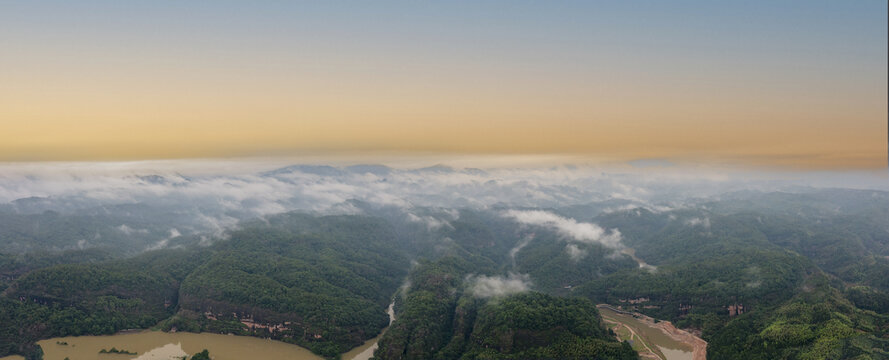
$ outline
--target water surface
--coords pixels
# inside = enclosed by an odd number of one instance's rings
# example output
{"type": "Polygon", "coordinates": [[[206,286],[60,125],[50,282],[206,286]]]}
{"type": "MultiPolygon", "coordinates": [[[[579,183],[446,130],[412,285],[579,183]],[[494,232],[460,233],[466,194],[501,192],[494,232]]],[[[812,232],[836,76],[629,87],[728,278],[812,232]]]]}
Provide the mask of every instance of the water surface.
{"type": "Polygon", "coordinates": [[[323,359],[304,348],[282,342],[246,336],[238,336],[207,333],[170,333],[146,330],[134,333],[129,333],[106,336],[87,336],[54,338],[37,342],[44,351],[44,360],[62,360],[66,357],[77,360],[95,359],[100,360],[168,360],[179,359],[186,354],[191,355],[207,348],[214,360],[271,359],[315,360],[323,359]],[[134,355],[112,354],[99,354],[102,349],[113,348],[138,353],[134,355]]]}
{"type": "MultiPolygon", "coordinates": [[[[376,337],[367,341],[362,345],[353,349],[342,355],[342,359],[347,360],[367,360],[371,358],[374,352],[378,347],[378,342],[389,328],[387,327],[376,337]]],[[[395,318],[394,313],[394,302],[389,305],[387,312],[389,316],[389,324],[391,325],[395,318]]]]}
{"type": "MultiPolygon", "coordinates": [[[[37,342],[44,351],[44,360],[62,360],[67,357],[71,359],[82,360],[88,359],[107,360],[177,360],[186,355],[191,355],[205,349],[209,351],[214,360],[269,359],[314,360],[324,359],[302,347],[277,341],[247,336],[238,336],[207,333],[187,333],[183,332],[173,333],[147,330],[143,331],[103,336],[86,336],[54,338],[37,342]],[[136,355],[116,354],[99,354],[102,349],[110,350],[112,348],[136,353],[136,355]]],[[[376,337],[342,355],[343,360],[366,360],[372,357],[373,353],[378,347],[377,342],[385,334],[386,328],[376,337]]],[[[394,319],[393,302],[387,310],[391,324],[394,319]]],[[[7,357],[0,360],[24,360],[20,357],[7,357]]]]}

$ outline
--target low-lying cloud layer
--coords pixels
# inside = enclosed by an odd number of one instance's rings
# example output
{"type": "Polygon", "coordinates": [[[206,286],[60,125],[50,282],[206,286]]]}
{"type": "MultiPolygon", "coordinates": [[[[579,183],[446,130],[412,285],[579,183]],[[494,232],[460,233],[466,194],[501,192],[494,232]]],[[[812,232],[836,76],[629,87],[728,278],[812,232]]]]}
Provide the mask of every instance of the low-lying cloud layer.
{"type": "MultiPolygon", "coordinates": [[[[39,214],[49,210],[67,214],[92,214],[96,216],[117,216],[113,224],[118,234],[129,237],[142,236],[150,249],[166,246],[167,235],[158,228],[176,227],[183,235],[207,233],[219,236],[242,220],[290,211],[301,211],[319,214],[351,214],[372,213],[379,209],[402,212],[407,221],[422,225],[429,231],[449,229],[461,208],[484,210],[494,207],[554,207],[616,199],[642,207],[652,207],[663,201],[655,196],[660,182],[651,183],[618,174],[608,174],[596,169],[569,167],[506,169],[456,169],[444,166],[415,169],[399,169],[378,165],[333,166],[319,165],[297,165],[262,171],[254,164],[223,163],[213,172],[213,165],[197,161],[184,161],[152,169],[153,163],[97,163],[2,165],[0,175],[0,209],[21,214],[39,214]],[[431,207],[439,210],[436,214],[416,210],[431,207]],[[157,223],[145,223],[144,218],[157,223]]],[[[564,231],[593,233],[595,229],[583,224],[574,224],[575,229],[564,231]]],[[[588,235],[579,235],[579,242],[594,238],[588,235]]],[[[723,181],[708,177],[701,182],[723,181]]],[[[666,179],[667,184],[679,181],[666,179]]],[[[607,233],[601,240],[608,242],[607,233]]]]}
{"type": "MultiPolygon", "coordinates": [[[[184,236],[201,233],[219,236],[242,220],[291,211],[300,211],[318,214],[373,214],[382,209],[401,214],[401,218],[431,231],[448,229],[457,218],[455,209],[495,210],[526,208],[556,208],[604,204],[596,210],[585,210],[584,217],[601,213],[635,211],[667,212],[673,209],[695,207],[697,199],[736,191],[789,189],[800,184],[798,180],[775,181],[773,177],[744,177],[721,173],[673,169],[648,172],[631,168],[610,169],[567,166],[528,168],[455,169],[446,166],[406,169],[375,165],[331,166],[321,165],[298,165],[276,168],[246,161],[242,163],[184,160],[166,162],[158,168],[154,162],[116,163],[0,164],[0,211],[18,214],[40,214],[47,211],[88,216],[104,216],[117,235],[147,240],[146,247],[167,246],[167,229],[174,227],[184,236]],[[435,207],[436,213],[420,210],[435,207]]],[[[622,249],[619,229],[604,229],[593,223],[580,222],[548,212],[510,210],[505,215],[522,224],[549,228],[559,233],[570,243],[599,244],[612,249],[622,249]]],[[[573,259],[583,256],[583,246],[565,249],[573,259]]],[[[72,239],[71,248],[80,240],[87,247],[95,241],[91,238],[72,239]]],[[[707,219],[690,220],[689,225],[707,227],[707,219]]]]}

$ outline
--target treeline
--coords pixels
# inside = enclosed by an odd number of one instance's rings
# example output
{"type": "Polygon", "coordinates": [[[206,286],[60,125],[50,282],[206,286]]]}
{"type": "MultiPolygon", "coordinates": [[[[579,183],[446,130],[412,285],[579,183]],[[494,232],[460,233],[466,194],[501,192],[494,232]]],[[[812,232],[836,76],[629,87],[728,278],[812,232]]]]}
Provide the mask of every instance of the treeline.
{"type": "Polygon", "coordinates": [[[672,320],[677,326],[698,328],[709,343],[708,357],[723,359],[885,359],[888,351],[886,322],[889,303],[886,282],[889,236],[889,210],[885,200],[871,194],[839,191],[853,200],[820,194],[744,194],[741,199],[756,198],[756,203],[727,201],[706,203],[707,210],[680,210],[667,213],[655,213],[642,209],[632,212],[602,214],[593,221],[620,228],[628,245],[636,248],[637,255],[658,266],[657,271],[624,270],[600,277],[574,288],[573,293],[611,304],[625,306],[659,318],[672,320]],[[643,302],[634,304],[628,301],[642,298],[643,302]]]}
{"type": "Polygon", "coordinates": [[[557,297],[536,292],[531,292],[511,296],[499,301],[490,301],[481,306],[466,345],[466,350],[461,358],[468,359],[513,359],[517,358],[538,359],[637,359],[637,355],[628,343],[616,341],[613,335],[602,326],[600,317],[594,303],[586,299],[571,297],[567,298],[557,297]]]}
{"type": "Polygon", "coordinates": [[[57,265],[32,271],[15,280],[0,296],[0,354],[21,354],[31,358],[40,358],[41,351],[34,342],[48,337],[112,334],[124,329],[147,328],[172,315],[175,310],[178,284],[191,267],[193,253],[186,251],[161,251],[126,260],[117,260],[98,263],[69,264],[57,265]]]}
{"type": "Polygon", "coordinates": [[[420,262],[411,273],[407,289],[403,289],[401,295],[404,300],[396,305],[397,319],[380,341],[375,357],[383,359],[431,359],[446,346],[454,335],[455,317],[460,321],[466,314],[462,311],[456,311],[457,301],[462,297],[464,290],[464,277],[473,270],[492,270],[491,266],[485,266],[484,262],[473,262],[457,256],[449,255],[434,261],[425,260],[420,262]]]}
{"type": "Polygon", "coordinates": [[[406,275],[409,263],[403,248],[396,245],[391,227],[382,220],[357,216],[318,217],[296,214],[285,214],[246,224],[212,246],[147,252],[132,258],[109,260],[88,252],[73,251],[70,257],[85,261],[71,264],[62,257],[47,257],[42,267],[23,262],[28,256],[0,255],[0,271],[5,289],[0,297],[0,356],[19,354],[38,359],[41,351],[34,342],[48,337],[111,334],[126,329],[143,329],[155,326],[166,329],[228,333],[269,337],[305,346],[319,355],[334,357],[376,335],[389,323],[385,308],[406,275]]]}
{"type": "Polygon", "coordinates": [[[722,200],[701,199],[692,207],[667,211],[607,211],[612,202],[548,210],[621,231],[623,244],[657,269],[640,268],[631,258],[591,241],[579,242],[548,226],[523,226],[501,215],[500,209],[448,212],[437,209],[416,209],[417,215],[445,219],[434,226],[407,218],[401,209],[364,209],[382,217],[284,214],[246,223],[211,246],[149,252],[126,259],[114,259],[102,250],[32,253],[0,256],[0,355],[18,353],[37,358],[36,340],[56,336],[112,333],[123,329],[152,327],[270,337],[304,346],[331,358],[375,335],[389,322],[384,310],[401,284],[407,285],[396,299],[397,320],[381,341],[376,356],[381,359],[526,358],[628,358],[627,348],[599,327],[594,303],[609,303],[673,321],[677,326],[701,330],[711,359],[887,359],[889,329],[889,200],[885,193],[826,190],[807,194],[726,193],[722,200]],[[490,300],[472,296],[470,275],[504,275],[512,271],[529,275],[533,292],[490,300]]]}
{"type": "Polygon", "coordinates": [[[636,359],[637,355],[628,344],[618,342],[603,326],[594,304],[586,299],[556,297],[537,292],[514,295],[490,300],[476,297],[471,290],[471,279],[466,276],[475,272],[490,273],[497,270],[486,261],[476,261],[453,255],[448,255],[433,261],[423,261],[411,272],[410,287],[402,292],[403,303],[399,304],[397,320],[383,337],[375,354],[376,359],[501,359],[534,358],[620,359],[636,359]]]}
{"type": "MultiPolygon", "coordinates": [[[[171,236],[171,229],[188,229],[191,225],[182,214],[153,208],[143,204],[121,204],[72,209],[64,211],[47,210],[47,208],[66,208],[69,204],[60,199],[33,198],[16,200],[17,206],[5,207],[0,204],[0,240],[0,253],[19,255],[36,252],[54,252],[87,248],[100,248],[115,255],[135,255],[161,240],[171,236]]],[[[184,236],[176,239],[168,239],[168,244],[194,244],[196,240],[184,236]]]]}
{"type": "Polygon", "coordinates": [[[406,274],[409,265],[405,252],[395,244],[391,228],[379,219],[349,216],[316,218],[304,215],[289,214],[270,218],[267,223],[253,223],[231,233],[229,240],[216,246],[206,262],[188,276],[181,286],[180,316],[165,324],[165,328],[252,334],[302,345],[323,356],[333,357],[377,335],[389,322],[384,310],[406,274]],[[253,325],[241,325],[244,319],[253,325]]]}
{"type": "Polygon", "coordinates": [[[720,359],[763,359],[857,359],[864,360],[889,358],[889,316],[859,309],[842,296],[840,292],[831,287],[826,276],[816,275],[806,281],[804,291],[779,306],[763,309],[740,316],[709,336],[708,357],[720,359]]]}
{"type": "MultiPolygon", "coordinates": [[[[552,294],[577,296],[639,311],[658,318],[672,320],[677,326],[701,330],[709,345],[710,358],[763,359],[887,359],[887,314],[889,310],[889,222],[889,204],[884,193],[827,190],[812,194],[738,194],[757,201],[733,205],[734,195],[721,202],[702,202],[700,208],[657,212],[639,208],[631,211],[602,211],[587,220],[608,229],[621,229],[624,244],[635,249],[639,257],[656,266],[655,270],[639,268],[631,259],[595,244],[574,243],[576,258],[567,249],[565,236],[545,227],[505,226],[495,213],[475,213],[452,223],[454,228],[440,231],[452,241],[430,256],[485,256],[487,267],[447,273],[437,262],[425,263],[414,270],[418,275],[439,268],[437,280],[449,273],[454,282],[467,274],[514,271],[530,274],[535,289],[552,294]]],[[[378,358],[455,358],[469,352],[473,331],[480,302],[464,294],[461,286],[446,282],[441,287],[432,289],[416,284],[437,283],[436,278],[412,280],[415,288],[406,297],[404,313],[384,338],[378,358]]],[[[563,212],[577,216],[582,207],[573,207],[563,212]]]]}

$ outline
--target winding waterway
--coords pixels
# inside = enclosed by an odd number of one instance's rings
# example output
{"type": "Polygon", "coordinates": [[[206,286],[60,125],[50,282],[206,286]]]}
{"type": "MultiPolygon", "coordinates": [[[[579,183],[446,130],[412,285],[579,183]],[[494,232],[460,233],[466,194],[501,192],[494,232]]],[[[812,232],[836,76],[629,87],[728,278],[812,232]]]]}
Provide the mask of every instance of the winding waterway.
{"type": "MultiPolygon", "coordinates": [[[[376,337],[367,341],[361,346],[357,347],[342,355],[342,359],[347,360],[367,360],[371,358],[374,352],[378,347],[378,342],[389,328],[387,327],[376,337]]],[[[394,302],[389,305],[387,312],[389,316],[389,324],[391,325],[395,318],[394,309],[394,302]]]]}

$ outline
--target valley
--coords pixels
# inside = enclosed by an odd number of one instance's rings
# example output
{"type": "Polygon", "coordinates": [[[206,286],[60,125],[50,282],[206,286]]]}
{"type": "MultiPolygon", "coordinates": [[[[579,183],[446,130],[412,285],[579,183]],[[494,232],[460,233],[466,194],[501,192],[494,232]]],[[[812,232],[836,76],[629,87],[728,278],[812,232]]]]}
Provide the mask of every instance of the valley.
{"type": "MultiPolygon", "coordinates": [[[[196,339],[225,339],[274,345],[303,358],[390,359],[556,358],[594,356],[607,359],[798,359],[825,353],[832,358],[882,359],[889,350],[889,286],[884,275],[889,267],[889,192],[837,189],[806,189],[795,192],[725,192],[718,195],[682,197],[671,187],[671,200],[625,200],[589,193],[572,205],[545,204],[433,207],[354,197],[334,205],[334,214],[297,210],[243,218],[221,232],[181,231],[174,237],[127,223],[168,208],[158,204],[126,208],[129,213],[94,211],[68,212],[79,203],[71,198],[54,214],[55,200],[19,203],[0,210],[0,224],[17,239],[0,256],[0,354],[52,359],[88,345],[67,348],[54,342],[95,341],[85,353],[114,347],[142,354],[192,352],[196,339]],[[133,243],[79,248],[63,246],[94,232],[128,238],[133,243]],[[70,238],[65,229],[81,229],[70,238]],[[611,312],[618,307],[634,316],[611,312]]],[[[311,177],[319,181],[374,181],[385,187],[399,178],[490,178],[490,174],[436,168],[432,173],[406,173],[374,167],[366,168],[385,175],[299,167],[268,173],[275,183],[311,177]]],[[[493,193],[525,190],[478,181],[462,185],[462,192],[493,193]]],[[[553,187],[552,193],[585,194],[578,188],[553,187]]],[[[422,195],[412,201],[456,201],[422,195]]],[[[585,181],[607,188],[602,179],[585,181]]],[[[164,182],[152,177],[151,187],[164,182]]],[[[294,204],[284,197],[277,204],[294,204]]]]}

